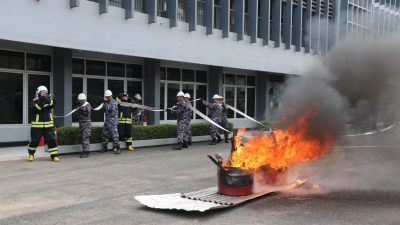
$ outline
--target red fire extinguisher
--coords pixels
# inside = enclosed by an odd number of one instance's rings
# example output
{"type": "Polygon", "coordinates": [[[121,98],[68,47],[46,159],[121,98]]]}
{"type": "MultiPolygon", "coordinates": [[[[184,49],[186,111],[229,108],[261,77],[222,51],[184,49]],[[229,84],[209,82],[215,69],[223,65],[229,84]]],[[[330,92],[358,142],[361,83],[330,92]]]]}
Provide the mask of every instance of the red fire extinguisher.
{"type": "Polygon", "coordinates": [[[143,126],[147,126],[148,118],[147,111],[144,111],[143,113],[142,120],[142,124],[143,126]]]}

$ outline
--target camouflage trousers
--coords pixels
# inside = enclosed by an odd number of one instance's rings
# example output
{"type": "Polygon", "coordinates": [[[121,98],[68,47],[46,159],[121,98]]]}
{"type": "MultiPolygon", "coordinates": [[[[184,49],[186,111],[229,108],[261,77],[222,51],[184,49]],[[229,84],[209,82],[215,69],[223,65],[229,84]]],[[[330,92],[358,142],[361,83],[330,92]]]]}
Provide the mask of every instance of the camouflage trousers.
{"type": "Polygon", "coordinates": [[[184,139],[185,142],[191,142],[192,140],[192,134],[191,130],[190,121],[187,121],[186,125],[187,131],[185,132],[184,139]]]}
{"type": "MultiPolygon", "coordinates": [[[[212,139],[213,140],[217,140],[220,135],[218,128],[212,124],[210,124],[210,135],[212,139]]],[[[216,121],[212,120],[216,123],[219,124],[220,122],[221,121],[216,121]]]]}
{"type": "Polygon", "coordinates": [[[187,122],[186,122],[183,120],[177,122],[177,142],[180,143],[182,143],[187,140],[185,140],[186,134],[188,129],[187,122]]]}
{"type": "Polygon", "coordinates": [[[110,122],[106,121],[102,129],[102,136],[101,134],[102,142],[103,146],[106,146],[108,143],[110,137],[112,138],[113,146],[115,147],[119,147],[119,136],[117,126],[117,121],[113,122],[110,122]]]}
{"type": "MultiPolygon", "coordinates": [[[[220,123],[221,126],[227,130],[228,130],[228,120],[226,119],[222,119],[220,123]]],[[[228,139],[229,135],[230,134],[226,131],[224,131],[224,135],[225,139],[228,139]]]]}
{"type": "Polygon", "coordinates": [[[84,152],[89,152],[90,148],[90,144],[91,128],[91,121],[80,121],[79,124],[79,128],[81,136],[82,146],[83,153],[84,152]]]}

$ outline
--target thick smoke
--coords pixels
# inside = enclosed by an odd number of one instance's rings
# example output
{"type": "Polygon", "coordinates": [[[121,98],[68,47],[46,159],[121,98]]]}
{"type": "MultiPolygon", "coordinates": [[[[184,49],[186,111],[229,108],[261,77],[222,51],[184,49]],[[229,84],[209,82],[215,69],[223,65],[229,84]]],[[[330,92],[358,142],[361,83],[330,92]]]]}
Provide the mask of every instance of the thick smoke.
{"type": "Polygon", "coordinates": [[[328,154],[315,161],[290,166],[287,172],[288,181],[301,177],[306,177],[320,185],[320,191],[357,190],[397,191],[400,187],[400,181],[395,178],[399,173],[398,160],[400,160],[398,134],[396,128],[394,132],[359,138],[343,138],[347,132],[362,132],[382,126],[387,126],[397,121],[400,110],[400,42],[384,39],[370,41],[341,43],[303,76],[299,77],[292,77],[287,80],[276,119],[285,121],[289,124],[295,121],[302,115],[311,109],[315,112],[309,120],[310,126],[306,136],[313,138],[317,138],[324,141],[321,135],[325,130],[329,130],[334,136],[337,142],[332,154],[328,154]],[[364,147],[352,148],[353,145],[374,145],[393,146],[372,148],[364,147]]]}

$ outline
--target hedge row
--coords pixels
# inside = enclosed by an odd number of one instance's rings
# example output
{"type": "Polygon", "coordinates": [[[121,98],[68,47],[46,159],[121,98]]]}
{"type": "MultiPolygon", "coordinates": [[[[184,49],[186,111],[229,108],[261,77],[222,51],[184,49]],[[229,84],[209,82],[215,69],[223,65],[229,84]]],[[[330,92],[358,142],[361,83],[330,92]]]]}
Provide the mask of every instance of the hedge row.
{"type": "MultiPolygon", "coordinates": [[[[134,125],[132,126],[133,134],[133,140],[144,140],[155,139],[172,138],[176,137],[176,132],[177,130],[176,125],[165,124],[161,125],[150,125],[146,126],[134,125]]],[[[80,132],[78,127],[60,127],[58,130],[57,135],[58,145],[72,145],[81,144],[80,132]]],[[[209,123],[192,123],[191,126],[192,136],[200,136],[209,135],[209,123]]],[[[102,127],[92,127],[90,142],[93,143],[101,143],[101,133],[102,127]]],[[[233,124],[229,122],[229,130],[233,131],[233,124]]]]}

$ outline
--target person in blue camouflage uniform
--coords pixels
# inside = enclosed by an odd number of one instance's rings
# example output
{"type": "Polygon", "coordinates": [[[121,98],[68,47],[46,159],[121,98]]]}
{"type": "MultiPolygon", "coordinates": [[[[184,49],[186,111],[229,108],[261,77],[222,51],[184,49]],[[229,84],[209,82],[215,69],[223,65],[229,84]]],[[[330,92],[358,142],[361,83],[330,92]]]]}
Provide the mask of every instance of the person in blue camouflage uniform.
{"type": "MultiPolygon", "coordinates": [[[[203,103],[210,111],[210,119],[214,121],[215,123],[219,124],[221,123],[221,119],[222,107],[220,103],[220,96],[217,94],[216,93],[213,97],[213,103],[210,103],[204,100],[203,99],[203,103]]],[[[210,125],[210,135],[212,139],[212,142],[211,140],[210,145],[215,145],[220,142],[222,141],[220,134],[217,127],[215,125],[211,124],[210,125]]]]}
{"type": "Polygon", "coordinates": [[[131,106],[125,106],[121,105],[121,102],[126,102],[124,103],[131,102],[132,102],[132,100],[130,101],[129,96],[127,92],[122,92],[119,98],[117,98],[119,115],[118,120],[118,129],[120,140],[121,141],[125,140],[126,142],[126,150],[130,151],[134,151],[134,147],[132,145],[133,140],[132,137],[132,116],[136,108],[132,108],[131,106]]]}
{"type": "Polygon", "coordinates": [[[180,91],[179,93],[178,91],[177,97],[178,103],[174,106],[172,108],[168,108],[167,111],[173,114],[177,114],[178,118],[177,119],[177,144],[172,148],[175,150],[182,150],[182,147],[187,147],[187,143],[185,142],[184,144],[184,136],[187,131],[187,122],[188,106],[186,102],[184,100],[184,93],[180,91]]]}
{"type": "Polygon", "coordinates": [[[92,108],[90,104],[87,101],[86,94],[82,93],[78,95],[78,98],[80,106],[79,106],[77,111],[76,112],[79,118],[79,129],[81,133],[82,145],[82,152],[80,156],[80,158],[87,158],[89,155],[90,146],[91,126],[91,112],[92,108]]]}
{"type": "MultiPolygon", "coordinates": [[[[220,96],[220,102],[222,107],[221,116],[221,121],[220,125],[227,130],[228,130],[228,124],[227,115],[228,107],[226,105],[222,96],[220,96]]],[[[229,143],[229,133],[226,131],[224,131],[224,135],[225,143],[229,143]]]]}
{"type": "MultiPolygon", "coordinates": [[[[188,146],[191,146],[192,144],[192,139],[191,126],[190,128],[191,121],[193,117],[193,114],[191,109],[189,108],[193,106],[192,105],[190,101],[191,96],[190,95],[189,93],[185,93],[184,98],[185,102],[187,103],[189,107],[188,106],[187,121],[186,119],[187,125],[187,132],[185,134],[184,138],[184,142],[186,142],[188,146]]],[[[187,145],[182,145],[185,146],[187,145]]]]}
{"type": "Polygon", "coordinates": [[[109,139],[110,135],[111,136],[113,143],[113,152],[116,154],[120,154],[120,151],[119,136],[117,127],[118,123],[118,103],[112,97],[112,93],[110,90],[106,90],[105,93],[105,98],[103,107],[105,115],[105,120],[101,135],[103,148],[102,152],[106,152],[108,149],[107,150],[107,146],[109,139]]]}

